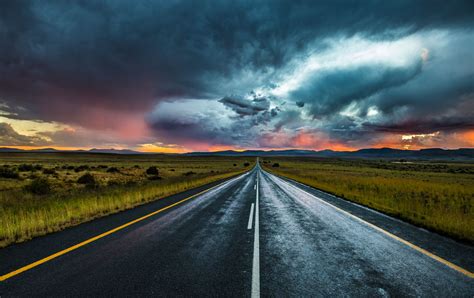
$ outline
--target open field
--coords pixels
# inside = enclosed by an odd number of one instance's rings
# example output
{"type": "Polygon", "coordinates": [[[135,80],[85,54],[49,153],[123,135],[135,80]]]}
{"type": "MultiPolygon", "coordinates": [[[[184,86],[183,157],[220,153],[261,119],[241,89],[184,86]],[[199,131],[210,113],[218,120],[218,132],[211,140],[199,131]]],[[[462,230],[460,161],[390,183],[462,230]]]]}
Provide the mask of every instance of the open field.
{"type": "Polygon", "coordinates": [[[263,167],[271,172],[287,177],[347,199],[400,218],[426,228],[460,239],[474,243],[474,164],[421,162],[406,162],[326,159],[310,158],[289,158],[264,158],[261,163],[263,167]]]}
{"type": "Polygon", "coordinates": [[[157,199],[238,174],[251,168],[254,163],[254,158],[191,157],[156,155],[131,155],[52,153],[0,153],[0,248],[15,242],[20,242],[36,236],[60,230],[98,217],[117,212],[157,199]]]}

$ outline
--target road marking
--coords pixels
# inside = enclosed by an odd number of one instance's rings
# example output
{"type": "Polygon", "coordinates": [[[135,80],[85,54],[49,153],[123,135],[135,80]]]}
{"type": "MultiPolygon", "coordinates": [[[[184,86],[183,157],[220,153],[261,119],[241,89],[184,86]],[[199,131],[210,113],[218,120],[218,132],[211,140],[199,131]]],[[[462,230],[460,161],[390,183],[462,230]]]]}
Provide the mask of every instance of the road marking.
{"type": "Polygon", "coordinates": [[[254,190],[256,190],[256,183],[254,186],[254,190]]]}
{"type": "MultiPolygon", "coordinates": [[[[452,263],[412,243],[393,234],[379,227],[356,216],[351,213],[344,210],[334,205],[329,203],[322,199],[300,188],[296,188],[299,190],[329,206],[337,210],[342,213],[347,215],[372,228],[380,232],[393,239],[402,243],[423,254],[463,274],[470,278],[474,278],[474,273],[470,271],[452,263]]],[[[295,187],[295,186],[281,178],[273,175],[289,185],[295,187]]],[[[295,181],[295,182],[304,186],[308,186],[299,182],[295,181]]]]}
{"type": "Polygon", "coordinates": [[[193,198],[194,198],[221,186],[226,183],[229,183],[248,174],[248,172],[238,176],[234,178],[223,182],[219,184],[193,195],[160,209],[150,213],[137,219],[133,220],[118,227],[103,233],[84,241],[65,249],[25,266],[4,275],[0,276],[0,281],[4,281],[14,276],[29,270],[56,258],[79,248],[116,232],[134,224],[144,220],[166,210],[183,203],[193,198]]]}
{"type": "Polygon", "coordinates": [[[254,203],[251,204],[251,205],[249,218],[248,223],[247,229],[249,230],[252,229],[253,216],[254,210],[254,203]]]}
{"type": "Polygon", "coordinates": [[[251,297],[255,298],[260,297],[260,271],[259,248],[259,187],[258,189],[259,181],[258,177],[259,173],[257,170],[256,194],[255,211],[255,218],[254,241],[253,255],[252,278],[252,282],[251,297]]]}

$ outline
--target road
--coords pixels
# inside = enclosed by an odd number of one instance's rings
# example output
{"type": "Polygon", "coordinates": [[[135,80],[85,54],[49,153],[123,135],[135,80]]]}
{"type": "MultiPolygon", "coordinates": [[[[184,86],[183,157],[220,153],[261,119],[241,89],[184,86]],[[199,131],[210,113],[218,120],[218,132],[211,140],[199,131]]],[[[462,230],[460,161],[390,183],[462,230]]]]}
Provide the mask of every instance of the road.
{"type": "Polygon", "coordinates": [[[469,275],[473,270],[474,248],[436,235],[381,214],[273,175],[256,166],[252,171],[224,182],[205,192],[183,201],[183,196],[176,196],[27,242],[0,250],[0,274],[6,279],[0,283],[0,297],[36,296],[233,296],[238,297],[301,296],[441,296],[470,297],[474,295],[474,279],[469,275]],[[166,209],[81,246],[46,260],[44,258],[134,219],[172,205],[166,209]],[[6,278],[7,274],[38,260],[45,260],[40,264],[6,278]]]}

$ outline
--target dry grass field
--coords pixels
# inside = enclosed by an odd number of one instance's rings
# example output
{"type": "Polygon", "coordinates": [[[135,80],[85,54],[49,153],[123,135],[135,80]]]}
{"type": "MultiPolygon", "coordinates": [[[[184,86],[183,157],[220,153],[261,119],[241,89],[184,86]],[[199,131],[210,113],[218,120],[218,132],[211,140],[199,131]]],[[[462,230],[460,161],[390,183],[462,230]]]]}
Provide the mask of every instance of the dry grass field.
{"type": "Polygon", "coordinates": [[[0,248],[15,242],[20,242],[36,236],[60,230],[99,217],[131,208],[138,205],[241,173],[251,168],[255,162],[253,158],[190,157],[182,156],[150,155],[79,154],[74,153],[2,153],[0,157],[0,248]]]}

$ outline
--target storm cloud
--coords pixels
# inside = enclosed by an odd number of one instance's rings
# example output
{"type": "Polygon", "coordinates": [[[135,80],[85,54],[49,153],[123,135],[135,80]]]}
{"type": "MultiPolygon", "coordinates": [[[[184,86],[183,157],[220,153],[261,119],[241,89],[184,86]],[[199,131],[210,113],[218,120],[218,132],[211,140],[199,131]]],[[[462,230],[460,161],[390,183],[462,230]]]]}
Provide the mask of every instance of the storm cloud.
{"type": "MultiPolygon", "coordinates": [[[[474,6],[471,1],[294,1],[84,1],[3,1],[0,6],[0,112],[5,119],[53,121],[74,127],[76,131],[96,131],[117,136],[114,142],[129,146],[155,141],[192,147],[196,143],[262,148],[265,139],[278,148],[277,137],[289,136],[280,145],[287,148],[297,141],[310,147],[315,145],[302,140],[302,132],[325,141],[319,143],[343,143],[355,147],[378,144],[385,134],[400,134],[468,131],[472,129],[472,105],[474,90],[474,6]]],[[[78,138],[71,137],[71,144],[90,143],[85,135],[78,138]]],[[[61,140],[67,145],[67,133],[61,140]]]]}
{"type": "Polygon", "coordinates": [[[227,96],[218,101],[234,111],[241,116],[254,115],[264,111],[268,110],[270,106],[270,102],[267,98],[263,97],[258,97],[256,96],[252,99],[247,99],[243,97],[235,96],[227,96]]]}

